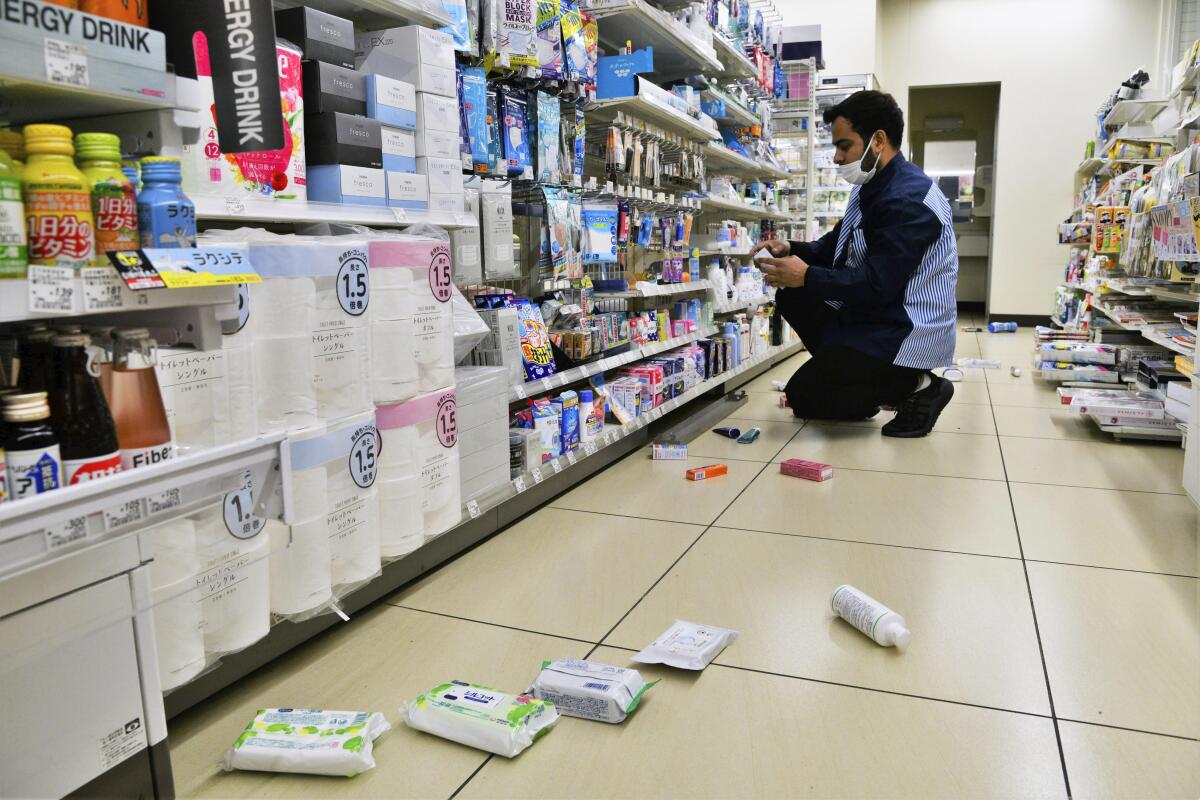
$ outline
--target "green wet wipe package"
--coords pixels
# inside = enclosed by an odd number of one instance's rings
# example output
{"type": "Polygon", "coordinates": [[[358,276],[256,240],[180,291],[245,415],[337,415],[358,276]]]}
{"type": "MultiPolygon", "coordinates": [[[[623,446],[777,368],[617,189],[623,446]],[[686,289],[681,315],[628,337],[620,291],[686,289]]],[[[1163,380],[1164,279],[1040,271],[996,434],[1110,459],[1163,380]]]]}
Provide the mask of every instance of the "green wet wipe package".
{"type": "Polygon", "coordinates": [[[546,702],[529,695],[504,693],[484,686],[453,680],[424,693],[401,707],[400,714],[405,723],[412,728],[505,757],[514,757],[528,747],[558,720],[559,715],[553,703],[546,702]]]}
{"type": "Polygon", "coordinates": [[[227,772],[235,769],[350,777],[376,766],[371,752],[374,740],[391,728],[381,712],[332,711],[312,709],[277,708],[258,710],[255,716],[221,760],[221,765],[227,772]]]}

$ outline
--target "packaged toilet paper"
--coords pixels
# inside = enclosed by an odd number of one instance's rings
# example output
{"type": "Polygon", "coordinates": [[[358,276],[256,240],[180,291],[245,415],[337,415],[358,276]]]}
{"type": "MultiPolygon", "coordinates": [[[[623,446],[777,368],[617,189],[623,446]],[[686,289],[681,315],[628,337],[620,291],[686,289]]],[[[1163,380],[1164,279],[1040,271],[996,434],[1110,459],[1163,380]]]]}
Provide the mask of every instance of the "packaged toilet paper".
{"type": "Polygon", "coordinates": [[[681,669],[702,670],[727,646],[735,640],[738,634],[732,630],[677,620],[670,628],[632,658],[635,662],[651,664],[660,663],[681,669]]]}
{"type": "MultiPolygon", "coordinates": [[[[412,339],[391,341],[391,336],[380,346],[410,347],[417,366],[417,392],[427,392],[453,385],[454,361],[453,325],[450,302],[454,290],[452,266],[449,243],[438,238],[398,235],[371,239],[368,248],[372,273],[397,270],[410,272],[410,289],[412,300],[412,339]]],[[[401,282],[390,279],[394,287],[398,288],[401,282]]],[[[381,341],[385,337],[377,336],[374,340],[381,341]]]]}
{"type": "Polygon", "coordinates": [[[419,375],[413,324],[415,301],[412,289],[413,272],[407,269],[372,269],[371,275],[373,302],[370,324],[371,350],[371,396],[374,403],[393,403],[411,398],[418,393],[419,375]]]}
{"type": "Polygon", "coordinates": [[[255,363],[253,345],[253,332],[249,325],[249,313],[250,291],[249,286],[243,284],[238,286],[237,302],[222,310],[226,312],[220,319],[222,334],[221,350],[225,357],[226,381],[229,400],[229,442],[242,441],[258,435],[258,402],[255,391],[255,363]]]}
{"type": "Polygon", "coordinates": [[[311,709],[280,708],[276,709],[259,709],[253,719],[222,758],[220,764],[225,771],[246,770],[352,777],[375,766],[372,752],[374,741],[391,728],[381,712],[352,712],[311,709]]]}
{"type": "Polygon", "coordinates": [[[265,636],[270,628],[269,554],[271,541],[263,532],[266,520],[253,514],[255,500],[248,477],[241,489],[227,494],[222,502],[195,516],[197,552],[201,567],[194,580],[200,596],[201,622],[205,651],[212,656],[244,649],[265,636]]]}
{"type": "Polygon", "coordinates": [[[230,393],[226,351],[219,349],[206,351],[192,348],[159,348],[156,366],[156,374],[173,440],[180,455],[193,451],[230,443],[232,439],[230,393]]]}
{"type": "Polygon", "coordinates": [[[340,596],[380,573],[380,530],[378,490],[375,484],[379,469],[379,439],[374,412],[365,412],[315,432],[303,431],[288,436],[288,443],[293,515],[298,524],[319,517],[323,507],[329,544],[330,580],[336,596],[340,596]],[[324,471],[325,493],[320,492],[321,479],[312,471],[324,471]]]}
{"type": "Polygon", "coordinates": [[[618,724],[635,710],[645,692],[659,681],[646,683],[637,671],[573,658],[562,658],[552,662],[546,660],[530,691],[537,698],[551,702],[560,714],[618,724]]]}
{"type": "Polygon", "coordinates": [[[554,704],[526,695],[514,695],[453,679],[421,695],[400,707],[401,718],[409,727],[508,758],[516,756],[549,730],[559,716],[554,704]]]}
{"type": "Polygon", "coordinates": [[[200,593],[193,576],[187,576],[174,582],[152,589],[153,621],[161,689],[166,692],[189,681],[203,670],[207,663],[202,628],[200,593]]]}
{"type": "Polygon", "coordinates": [[[419,537],[416,532],[394,527],[390,518],[385,540],[389,555],[401,555],[448,530],[462,521],[456,392],[452,388],[420,395],[400,404],[376,406],[376,417],[380,432],[386,467],[381,477],[390,485],[388,505],[393,508],[402,497],[411,497],[411,483],[397,484],[396,481],[416,479],[422,528],[419,537]]]}

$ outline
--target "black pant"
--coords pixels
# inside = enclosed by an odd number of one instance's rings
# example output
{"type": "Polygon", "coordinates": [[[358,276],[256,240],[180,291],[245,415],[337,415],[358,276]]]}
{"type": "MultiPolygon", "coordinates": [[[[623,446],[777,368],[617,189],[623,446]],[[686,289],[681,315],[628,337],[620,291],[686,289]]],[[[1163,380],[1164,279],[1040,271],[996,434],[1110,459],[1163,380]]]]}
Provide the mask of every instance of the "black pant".
{"type": "Polygon", "coordinates": [[[811,297],[804,288],[790,288],[777,291],[776,305],[779,312],[800,337],[811,355],[786,384],[785,393],[795,416],[807,419],[859,420],[873,416],[883,405],[896,407],[918,387],[920,378],[928,371],[896,365],[868,355],[843,344],[823,342],[825,330],[838,312],[822,301],[811,297]]]}

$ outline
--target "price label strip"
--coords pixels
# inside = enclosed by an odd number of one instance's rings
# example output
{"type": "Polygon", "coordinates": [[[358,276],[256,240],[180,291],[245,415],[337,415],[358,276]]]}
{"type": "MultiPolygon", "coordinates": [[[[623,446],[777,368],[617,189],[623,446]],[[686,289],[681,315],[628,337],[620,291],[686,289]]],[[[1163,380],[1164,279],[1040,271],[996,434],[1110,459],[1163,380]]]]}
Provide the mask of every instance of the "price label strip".
{"type": "Polygon", "coordinates": [[[474,519],[479,517],[481,513],[477,500],[470,500],[466,505],[467,510],[471,518],[474,519]]]}
{"type": "Polygon", "coordinates": [[[123,295],[124,285],[120,273],[110,266],[83,267],[80,272],[83,290],[83,311],[88,312],[97,312],[119,310],[125,307],[125,300],[123,295]]]}
{"type": "Polygon", "coordinates": [[[531,475],[536,483],[541,483],[544,479],[540,468],[536,467],[531,470],[531,475]]]}
{"type": "Polygon", "coordinates": [[[47,80],[51,83],[86,89],[90,86],[89,66],[86,48],[83,45],[46,37],[44,41],[44,64],[47,80]]]}
{"type": "Polygon", "coordinates": [[[556,474],[561,473],[562,469],[562,466],[559,459],[556,458],[550,462],[553,469],[556,474]]]}
{"type": "Polygon", "coordinates": [[[141,499],[127,501],[116,506],[103,511],[104,528],[106,533],[144,519],[143,503],[141,499]]]}
{"type": "Polygon", "coordinates": [[[261,279],[251,264],[247,251],[236,248],[181,248],[175,249],[151,248],[140,251],[144,257],[154,268],[167,288],[180,288],[261,283],[261,279]]]}
{"type": "Polygon", "coordinates": [[[524,480],[523,476],[519,476],[513,480],[513,485],[515,489],[518,494],[523,493],[527,488],[526,484],[524,480]]]}
{"type": "Polygon", "coordinates": [[[52,552],[57,549],[87,538],[87,514],[68,518],[57,524],[45,529],[47,551],[52,552]]]}
{"type": "Polygon", "coordinates": [[[27,270],[28,304],[30,313],[57,314],[75,314],[75,299],[74,270],[70,267],[38,265],[30,265],[27,270]]]}

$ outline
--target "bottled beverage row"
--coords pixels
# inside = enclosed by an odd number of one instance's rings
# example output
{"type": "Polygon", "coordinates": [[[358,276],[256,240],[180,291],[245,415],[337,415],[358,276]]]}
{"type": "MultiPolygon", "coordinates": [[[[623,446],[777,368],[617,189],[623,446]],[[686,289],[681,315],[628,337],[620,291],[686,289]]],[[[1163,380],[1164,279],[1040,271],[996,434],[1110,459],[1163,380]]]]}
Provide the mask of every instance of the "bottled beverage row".
{"type": "Polygon", "coordinates": [[[174,447],[155,368],[156,344],[146,328],[84,328],[68,324],[52,329],[40,322],[26,327],[16,339],[15,356],[8,364],[0,363],[0,400],[4,406],[0,426],[0,502],[15,501],[163,461],[174,456],[174,447]]]}

